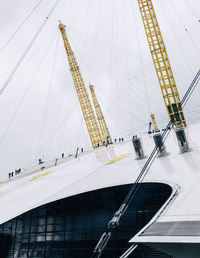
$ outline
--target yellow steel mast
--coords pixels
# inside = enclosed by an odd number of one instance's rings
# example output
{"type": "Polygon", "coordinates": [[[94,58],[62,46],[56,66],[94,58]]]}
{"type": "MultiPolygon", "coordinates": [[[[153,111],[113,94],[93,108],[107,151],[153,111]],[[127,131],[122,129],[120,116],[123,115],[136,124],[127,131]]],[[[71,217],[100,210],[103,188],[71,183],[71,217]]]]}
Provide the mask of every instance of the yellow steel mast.
{"type": "Polygon", "coordinates": [[[151,112],[151,117],[154,129],[155,132],[158,132],[159,131],[155,117],[156,116],[152,113],[151,112]]]}
{"type": "Polygon", "coordinates": [[[94,113],[85,87],[82,76],[80,72],[79,67],[76,60],[66,34],[65,27],[62,23],[59,23],[59,28],[61,32],[63,38],[65,50],[66,50],[68,60],[74,83],[78,97],[82,111],[83,115],[88,131],[91,141],[93,148],[95,148],[101,145],[102,145],[102,139],[94,113]]]}
{"type": "Polygon", "coordinates": [[[186,126],[186,122],[181,103],[177,87],[175,81],[171,66],[169,60],[167,52],[163,39],[157,19],[153,5],[151,0],[138,0],[140,11],[142,18],[152,57],[156,71],[162,93],[171,123],[173,128],[177,128],[186,126]]]}
{"type": "Polygon", "coordinates": [[[103,140],[106,143],[111,143],[111,137],[109,133],[108,128],[105,121],[103,114],[98,101],[95,93],[94,86],[90,84],[89,86],[91,93],[95,109],[96,113],[97,119],[99,123],[100,128],[103,140]]]}

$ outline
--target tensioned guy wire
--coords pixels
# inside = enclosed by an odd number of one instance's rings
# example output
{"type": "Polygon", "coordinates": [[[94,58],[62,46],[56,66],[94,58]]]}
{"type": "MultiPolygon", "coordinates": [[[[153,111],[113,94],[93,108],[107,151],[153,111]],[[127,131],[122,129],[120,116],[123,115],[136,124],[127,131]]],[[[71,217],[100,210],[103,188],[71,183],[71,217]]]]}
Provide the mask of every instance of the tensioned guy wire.
{"type": "MultiPolygon", "coordinates": [[[[108,242],[112,235],[112,233],[116,227],[120,225],[120,219],[125,216],[127,210],[130,204],[133,200],[139,189],[145,177],[154,161],[156,157],[157,151],[157,146],[155,146],[150,155],[146,161],[143,167],[135,181],[131,187],[120,207],[109,222],[107,226],[106,230],[102,235],[93,252],[90,258],[99,258],[102,254],[106,247],[108,242]],[[116,222],[114,222],[115,220],[116,218],[116,222]]],[[[198,70],[197,74],[188,88],[181,102],[183,108],[187,103],[191,95],[198,84],[200,80],[200,70],[198,70]]],[[[172,128],[171,123],[171,121],[169,121],[165,128],[164,132],[162,134],[162,139],[163,143],[164,143],[170,132],[172,128]]]]}
{"type": "Polygon", "coordinates": [[[31,11],[25,18],[22,22],[17,28],[11,35],[7,41],[5,43],[0,49],[0,55],[3,51],[14,37],[17,33],[23,26],[30,17],[38,7],[41,3],[43,0],[40,0],[34,7],[31,11]]]}
{"type": "Polygon", "coordinates": [[[31,87],[33,82],[37,75],[44,60],[45,60],[46,56],[47,55],[51,45],[52,45],[54,38],[52,38],[52,39],[48,45],[46,50],[39,63],[29,83],[28,84],[26,89],[22,97],[19,102],[17,107],[9,122],[7,127],[0,139],[0,144],[2,143],[7,134],[7,133],[10,128],[12,124],[15,119],[15,118],[23,103],[23,102],[31,87]]]}
{"type": "Polygon", "coordinates": [[[51,15],[55,9],[57,5],[60,0],[57,0],[46,17],[45,18],[38,30],[34,36],[26,49],[19,60],[18,60],[17,64],[16,64],[6,80],[0,89],[0,95],[1,95],[8,85],[13,76],[14,76],[20,65],[26,56],[32,46],[35,41],[46,24],[51,15]]]}

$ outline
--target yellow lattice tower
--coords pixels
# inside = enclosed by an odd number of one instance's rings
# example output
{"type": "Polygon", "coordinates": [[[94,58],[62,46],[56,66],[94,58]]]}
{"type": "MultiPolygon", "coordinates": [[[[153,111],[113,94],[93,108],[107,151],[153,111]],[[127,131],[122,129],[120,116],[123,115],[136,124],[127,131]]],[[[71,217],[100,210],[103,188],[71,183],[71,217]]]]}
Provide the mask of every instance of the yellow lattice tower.
{"type": "Polygon", "coordinates": [[[152,57],[161,89],[164,100],[173,128],[178,128],[181,126],[186,126],[186,122],[181,103],[178,91],[173,74],[164,42],[161,33],[155,12],[153,5],[151,0],[138,0],[140,11],[142,18],[152,57]]]}
{"type": "Polygon", "coordinates": [[[102,136],[104,142],[107,143],[107,142],[111,143],[111,137],[109,133],[108,128],[105,121],[103,114],[98,101],[94,90],[94,86],[90,84],[89,86],[91,93],[95,109],[96,113],[97,119],[99,123],[100,128],[102,136]]]}
{"type": "Polygon", "coordinates": [[[85,87],[82,76],[80,72],[79,67],[76,60],[66,34],[65,27],[62,23],[59,23],[59,28],[63,37],[64,45],[66,51],[70,69],[78,97],[82,111],[83,115],[88,131],[91,141],[93,148],[95,148],[102,145],[102,140],[98,126],[92,107],[85,87]]]}
{"type": "Polygon", "coordinates": [[[155,132],[158,132],[159,131],[156,121],[155,116],[152,112],[151,115],[151,117],[154,129],[155,132]]]}

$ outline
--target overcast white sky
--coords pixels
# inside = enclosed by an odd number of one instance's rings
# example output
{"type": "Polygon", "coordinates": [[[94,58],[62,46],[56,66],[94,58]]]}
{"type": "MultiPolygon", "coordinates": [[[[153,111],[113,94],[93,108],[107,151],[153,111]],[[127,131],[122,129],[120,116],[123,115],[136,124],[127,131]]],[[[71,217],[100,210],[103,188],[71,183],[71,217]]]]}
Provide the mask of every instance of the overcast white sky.
{"type": "MultiPolygon", "coordinates": [[[[38,158],[51,159],[59,156],[63,152],[67,153],[74,152],[77,146],[90,148],[90,143],[88,135],[82,116],[69,69],[66,56],[58,26],[59,19],[67,26],[67,33],[78,62],[87,90],[89,82],[93,83],[112,137],[128,137],[134,134],[147,131],[150,113],[154,111],[160,127],[164,125],[167,120],[167,116],[145,36],[144,30],[138,7],[137,0],[60,0],[59,4],[17,72],[0,98],[0,179],[16,168],[26,168],[36,163],[38,158]]],[[[182,97],[200,66],[200,0],[153,0],[179,90],[182,97]]],[[[3,84],[56,0],[43,0],[39,7],[3,51],[0,51],[0,87],[3,84]]],[[[0,49],[39,0],[0,0],[0,49]]],[[[186,109],[186,116],[190,123],[196,121],[199,115],[199,89],[197,89],[186,109]]]]}

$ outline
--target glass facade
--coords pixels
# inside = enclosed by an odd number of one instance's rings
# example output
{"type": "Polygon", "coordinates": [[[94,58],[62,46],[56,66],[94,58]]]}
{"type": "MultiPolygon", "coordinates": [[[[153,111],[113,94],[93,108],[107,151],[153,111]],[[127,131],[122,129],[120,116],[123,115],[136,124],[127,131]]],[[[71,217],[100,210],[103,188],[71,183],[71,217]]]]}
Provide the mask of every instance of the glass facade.
{"type": "MultiPolygon", "coordinates": [[[[106,228],[108,222],[112,217],[123,201],[131,185],[123,185],[88,192],[56,201],[36,208],[17,217],[1,225],[0,226],[0,258],[26,258],[30,257],[43,258],[81,258],[89,258],[95,245],[106,228]]],[[[167,185],[155,183],[144,183],[141,186],[137,196],[129,207],[125,216],[121,220],[120,225],[115,231],[102,257],[107,258],[118,258],[129,246],[128,241],[149,221],[170,195],[172,189],[167,185]]],[[[131,257],[139,258],[150,257],[168,258],[168,255],[160,253],[141,245],[139,246],[131,257]]]]}

